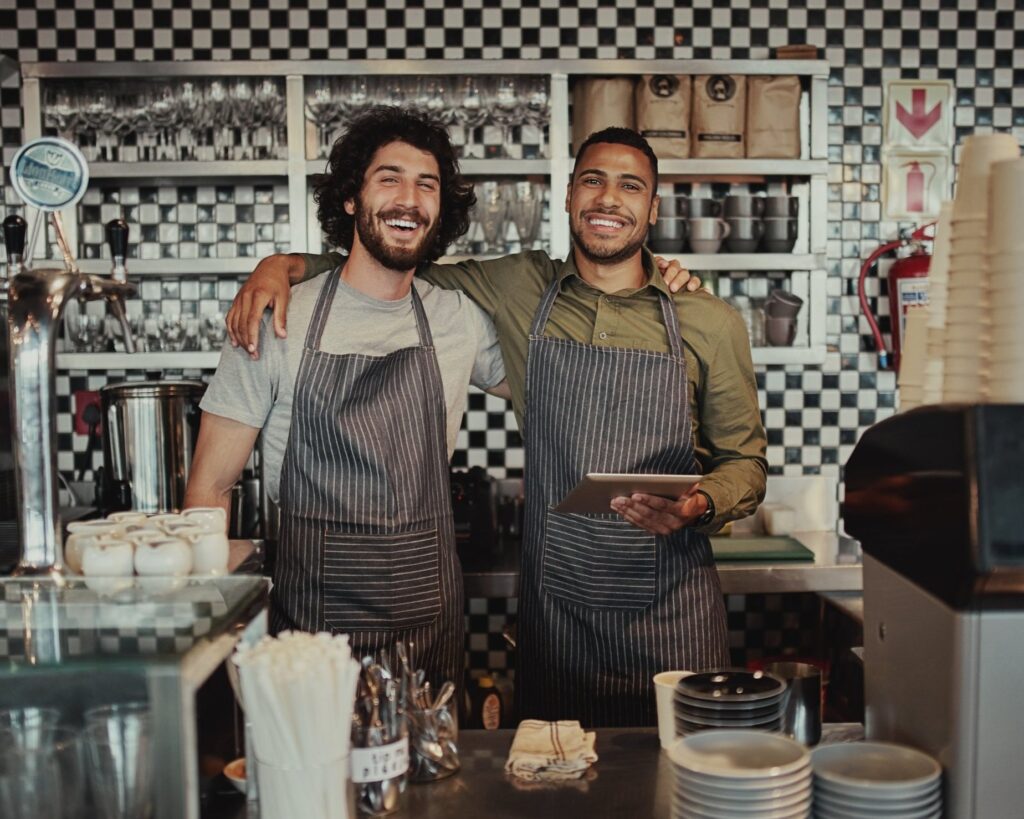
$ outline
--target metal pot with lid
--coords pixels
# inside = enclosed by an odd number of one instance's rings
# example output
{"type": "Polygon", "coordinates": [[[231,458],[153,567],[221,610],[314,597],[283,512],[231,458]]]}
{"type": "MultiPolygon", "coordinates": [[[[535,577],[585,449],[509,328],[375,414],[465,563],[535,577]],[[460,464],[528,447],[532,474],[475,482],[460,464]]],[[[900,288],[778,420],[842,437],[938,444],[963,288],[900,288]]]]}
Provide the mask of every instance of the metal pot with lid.
{"type": "Polygon", "coordinates": [[[100,390],[104,427],[104,473],[102,485],[102,504],[105,510],[130,509],[151,513],[179,511],[183,507],[185,492],[200,424],[199,402],[207,386],[196,380],[128,382],[109,385],[100,390]]]}

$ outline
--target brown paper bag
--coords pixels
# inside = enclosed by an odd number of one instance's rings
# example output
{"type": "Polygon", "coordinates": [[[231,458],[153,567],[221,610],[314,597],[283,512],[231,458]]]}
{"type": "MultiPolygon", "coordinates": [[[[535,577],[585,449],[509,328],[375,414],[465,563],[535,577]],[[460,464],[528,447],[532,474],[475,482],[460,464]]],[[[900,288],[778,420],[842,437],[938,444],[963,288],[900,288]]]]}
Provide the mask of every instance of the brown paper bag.
{"type": "Polygon", "coordinates": [[[747,156],[754,158],[800,158],[799,112],[801,97],[801,86],[799,76],[750,76],[747,80],[747,156]]]}
{"type": "Polygon", "coordinates": [[[691,77],[687,75],[645,75],[636,82],[635,97],[636,129],[645,137],[659,158],[688,158],[690,154],[689,133],[691,86],[691,77]]]}
{"type": "Polygon", "coordinates": [[[691,155],[695,157],[741,158],[745,156],[746,77],[738,75],[698,75],[693,78],[691,123],[691,155]]]}
{"type": "Polygon", "coordinates": [[[573,155],[577,153],[580,146],[592,132],[613,126],[635,128],[633,101],[634,78],[600,77],[593,78],[578,78],[573,85],[573,155]]]}

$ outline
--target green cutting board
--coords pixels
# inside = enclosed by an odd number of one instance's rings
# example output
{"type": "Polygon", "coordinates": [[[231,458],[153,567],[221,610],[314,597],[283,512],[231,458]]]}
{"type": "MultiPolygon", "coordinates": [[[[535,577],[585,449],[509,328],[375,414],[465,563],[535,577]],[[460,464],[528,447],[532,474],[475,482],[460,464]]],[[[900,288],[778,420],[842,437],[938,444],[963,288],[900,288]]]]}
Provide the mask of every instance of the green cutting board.
{"type": "Polygon", "coordinates": [[[793,538],[788,536],[736,537],[711,537],[711,543],[715,562],[740,561],[811,561],[815,558],[813,552],[793,538]]]}

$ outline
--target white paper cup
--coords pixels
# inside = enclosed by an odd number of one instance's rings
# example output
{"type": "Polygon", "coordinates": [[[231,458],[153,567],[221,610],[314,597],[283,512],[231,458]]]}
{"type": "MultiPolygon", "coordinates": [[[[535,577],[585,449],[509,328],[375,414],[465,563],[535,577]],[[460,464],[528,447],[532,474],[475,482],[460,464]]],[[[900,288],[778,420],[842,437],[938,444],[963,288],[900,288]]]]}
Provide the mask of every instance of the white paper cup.
{"type": "Polygon", "coordinates": [[[668,749],[676,738],[675,727],[674,696],[676,685],[678,681],[695,673],[690,671],[665,671],[654,675],[653,680],[655,687],[659,740],[662,748],[668,749]]]}
{"type": "Polygon", "coordinates": [[[991,216],[990,234],[994,248],[1009,247],[1024,248],[1020,227],[1024,222],[1024,159],[1018,158],[994,163],[991,170],[989,212],[991,216]]]}
{"type": "Polygon", "coordinates": [[[958,237],[954,235],[951,239],[950,244],[950,252],[951,256],[956,256],[966,254],[975,254],[982,256],[990,252],[991,246],[988,238],[983,236],[958,237]]]}
{"type": "Polygon", "coordinates": [[[994,163],[1019,157],[1019,148],[1016,138],[1010,134],[977,134],[965,138],[959,161],[957,185],[954,200],[954,215],[959,217],[984,215],[988,212],[990,179],[994,163]]]}

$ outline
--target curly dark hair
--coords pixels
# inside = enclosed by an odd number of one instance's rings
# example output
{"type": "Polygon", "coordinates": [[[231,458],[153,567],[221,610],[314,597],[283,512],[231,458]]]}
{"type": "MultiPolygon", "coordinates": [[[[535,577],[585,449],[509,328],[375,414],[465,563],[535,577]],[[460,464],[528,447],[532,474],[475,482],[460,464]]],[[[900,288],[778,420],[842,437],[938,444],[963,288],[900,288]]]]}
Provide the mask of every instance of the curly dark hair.
{"type": "Polygon", "coordinates": [[[447,132],[443,125],[419,115],[393,107],[378,106],[370,109],[351,121],[345,133],[335,142],[328,161],[327,172],[315,178],[313,185],[314,199],[318,205],[318,218],[330,244],[350,251],[354,237],[356,217],[345,212],[344,203],[349,200],[357,200],[372,158],[381,147],[399,141],[432,154],[438,163],[441,183],[439,224],[434,243],[427,251],[427,259],[432,261],[444,255],[450,244],[468,230],[470,223],[470,210],[476,201],[472,183],[463,178],[447,132]]]}

